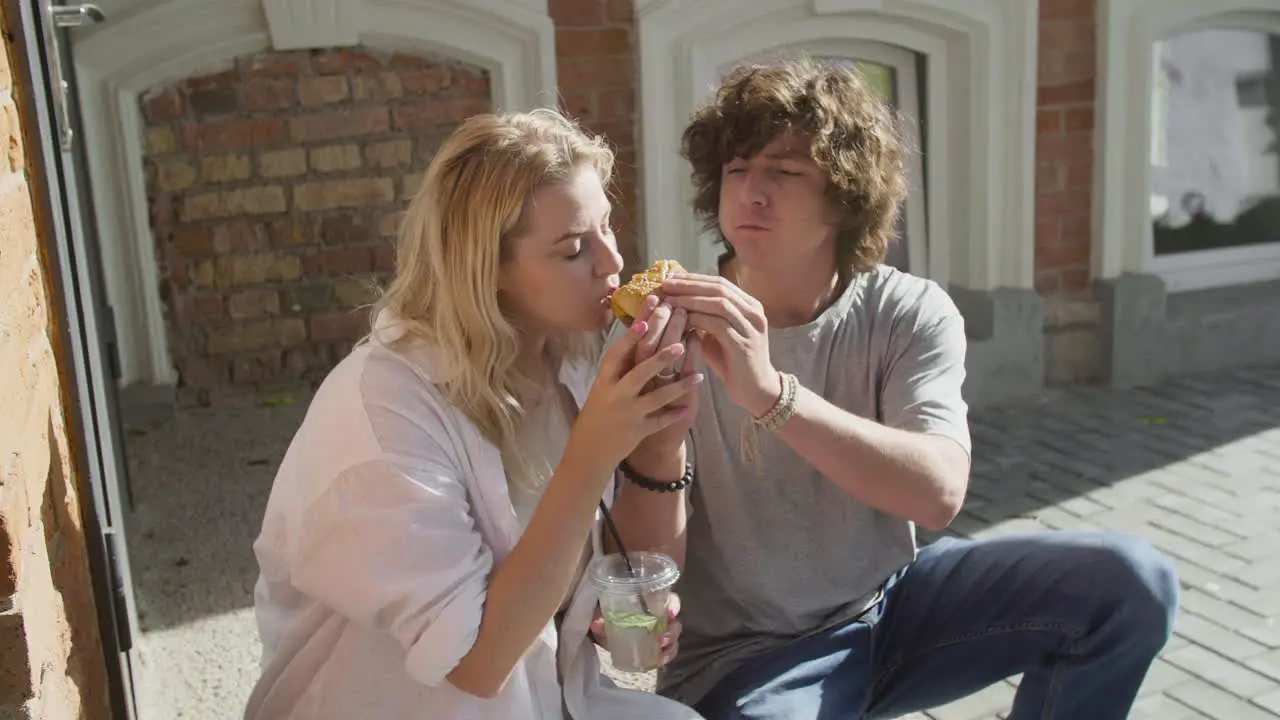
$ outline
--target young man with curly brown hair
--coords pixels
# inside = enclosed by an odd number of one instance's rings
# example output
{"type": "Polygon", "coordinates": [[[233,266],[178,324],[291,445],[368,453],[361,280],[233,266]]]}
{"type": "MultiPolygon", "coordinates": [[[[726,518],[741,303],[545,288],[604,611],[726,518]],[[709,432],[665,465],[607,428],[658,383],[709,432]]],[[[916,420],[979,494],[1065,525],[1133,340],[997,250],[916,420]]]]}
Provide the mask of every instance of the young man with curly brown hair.
{"type": "Polygon", "coordinates": [[[944,529],[961,508],[969,478],[970,437],[962,392],[966,339],[962,317],[944,288],[882,264],[905,196],[904,155],[893,114],[854,70],[807,60],[738,68],[684,132],[683,152],[693,167],[696,213],[721,236],[727,250],[714,272],[677,276],[664,284],[667,300],[653,315],[703,330],[703,355],[710,370],[692,432],[696,476],[685,508],[671,501],[683,563],[681,655],[660,676],[660,692],[690,704],[710,720],[892,717],[945,704],[1019,673],[1023,674],[1010,719],[1126,718],[1150,664],[1169,638],[1178,602],[1178,581],[1171,562],[1137,537],[1110,533],[1038,533],[971,541],[947,538],[916,551],[915,526],[944,529]]]}

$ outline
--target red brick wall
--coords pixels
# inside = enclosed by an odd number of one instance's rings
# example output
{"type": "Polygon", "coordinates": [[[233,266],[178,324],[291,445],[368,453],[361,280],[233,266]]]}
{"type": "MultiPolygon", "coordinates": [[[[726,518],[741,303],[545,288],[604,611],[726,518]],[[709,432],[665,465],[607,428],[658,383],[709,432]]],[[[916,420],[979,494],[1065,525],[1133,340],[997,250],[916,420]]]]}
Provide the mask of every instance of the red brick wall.
{"type": "Polygon", "coordinates": [[[58,343],[55,296],[48,282],[54,273],[32,202],[44,202],[38,169],[32,167],[39,155],[23,135],[23,116],[18,111],[27,101],[22,73],[10,72],[10,61],[26,52],[13,48],[6,18],[0,17],[0,35],[7,39],[0,60],[0,318],[0,397],[4,397],[4,412],[0,414],[0,574],[0,717],[68,718],[107,718],[105,671],[87,560],[76,469],[72,465],[63,391],[65,358],[58,343]]]}
{"type": "Polygon", "coordinates": [[[1036,288],[1045,298],[1045,379],[1053,385],[1095,380],[1101,375],[1101,350],[1098,305],[1090,288],[1094,107],[1096,72],[1095,0],[1040,0],[1039,65],[1038,69],[1036,243],[1036,288]]]}
{"type": "Polygon", "coordinates": [[[1079,293],[1087,288],[1090,274],[1091,192],[1096,53],[1094,16],[1095,0],[1040,0],[1037,136],[1036,287],[1044,294],[1079,293]]]}
{"type": "Polygon", "coordinates": [[[632,270],[640,259],[641,207],[637,161],[639,146],[636,107],[639,81],[633,0],[549,0],[549,11],[557,28],[556,43],[558,78],[563,110],[578,119],[588,129],[606,136],[617,153],[613,214],[619,247],[632,270]]]}
{"type": "Polygon", "coordinates": [[[325,373],[368,328],[366,305],[372,300],[371,283],[385,281],[393,268],[393,237],[401,213],[439,143],[464,118],[490,109],[489,81],[485,70],[447,60],[357,49],[290,53],[265,52],[236,59],[233,68],[150,90],[141,101],[147,122],[145,159],[162,294],[166,304],[171,348],[184,385],[202,386],[325,373]]]}

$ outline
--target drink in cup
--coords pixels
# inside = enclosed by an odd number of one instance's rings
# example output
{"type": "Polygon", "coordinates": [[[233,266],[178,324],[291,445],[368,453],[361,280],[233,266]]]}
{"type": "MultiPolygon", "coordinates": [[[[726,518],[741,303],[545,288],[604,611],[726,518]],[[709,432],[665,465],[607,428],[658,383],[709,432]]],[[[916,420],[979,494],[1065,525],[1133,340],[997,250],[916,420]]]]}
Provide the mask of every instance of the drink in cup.
{"type": "Polygon", "coordinates": [[[599,557],[590,567],[590,580],[599,592],[599,602],[605,626],[606,642],[614,667],[626,672],[645,672],[658,668],[661,657],[660,639],[667,629],[666,597],[679,576],[679,569],[671,558],[663,554],[650,552],[628,552],[634,576],[619,553],[599,557]]]}

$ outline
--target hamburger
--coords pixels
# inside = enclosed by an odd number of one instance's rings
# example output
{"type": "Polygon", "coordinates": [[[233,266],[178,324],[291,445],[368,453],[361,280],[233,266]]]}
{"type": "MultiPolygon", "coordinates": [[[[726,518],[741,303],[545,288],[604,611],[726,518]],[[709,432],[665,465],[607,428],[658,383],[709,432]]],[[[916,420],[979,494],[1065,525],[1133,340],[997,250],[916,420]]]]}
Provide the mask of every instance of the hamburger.
{"type": "Polygon", "coordinates": [[[658,260],[647,269],[634,275],[627,283],[619,287],[610,295],[609,304],[614,316],[624,324],[629,327],[641,309],[646,298],[652,294],[658,294],[661,298],[661,285],[671,274],[687,272],[678,262],[673,260],[658,260]]]}

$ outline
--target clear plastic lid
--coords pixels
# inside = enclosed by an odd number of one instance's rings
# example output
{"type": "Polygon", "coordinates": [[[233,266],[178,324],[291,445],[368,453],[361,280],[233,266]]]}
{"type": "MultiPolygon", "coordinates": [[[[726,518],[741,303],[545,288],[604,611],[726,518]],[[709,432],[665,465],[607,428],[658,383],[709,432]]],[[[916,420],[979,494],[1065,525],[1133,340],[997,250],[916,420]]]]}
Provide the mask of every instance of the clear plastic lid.
{"type": "Polygon", "coordinates": [[[589,577],[594,587],[603,592],[630,594],[645,594],[669,588],[678,580],[680,573],[678,567],[672,558],[660,553],[641,551],[628,553],[635,575],[630,573],[621,555],[616,553],[603,556],[596,559],[589,568],[589,577]]]}

